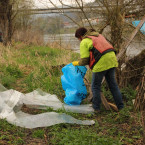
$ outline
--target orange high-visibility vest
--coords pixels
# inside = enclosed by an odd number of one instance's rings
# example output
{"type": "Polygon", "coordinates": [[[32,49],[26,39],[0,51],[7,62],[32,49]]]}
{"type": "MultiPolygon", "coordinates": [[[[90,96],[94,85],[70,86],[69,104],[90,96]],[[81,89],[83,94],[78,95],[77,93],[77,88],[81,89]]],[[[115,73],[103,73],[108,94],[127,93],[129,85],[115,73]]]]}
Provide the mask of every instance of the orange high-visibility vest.
{"type": "Polygon", "coordinates": [[[88,36],[86,37],[92,39],[93,43],[93,47],[90,51],[90,60],[89,65],[90,69],[93,69],[94,66],[99,60],[102,56],[103,55],[111,51],[115,51],[115,50],[111,44],[100,34],[98,35],[100,36],[88,36]]]}

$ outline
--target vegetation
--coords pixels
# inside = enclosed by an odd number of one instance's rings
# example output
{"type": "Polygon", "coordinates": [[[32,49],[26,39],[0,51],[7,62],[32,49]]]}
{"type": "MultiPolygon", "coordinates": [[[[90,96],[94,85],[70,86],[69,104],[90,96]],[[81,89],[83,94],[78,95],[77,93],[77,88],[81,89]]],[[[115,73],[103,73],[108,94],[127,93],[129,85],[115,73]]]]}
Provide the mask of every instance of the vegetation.
{"type": "MultiPolygon", "coordinates": [[[[60,78],[62,74],[61,70],[62,66],[71,62],[79,57],[79,55],[74,53],[69,50],[64,50],[61,44],[52,43],[51,47],[43,44],[43,40],[41,36],[45,33],[50,33],[50,34],[66,32],[74,32],[74,28],[67,29],[61,29],[64,24],[60,17],[51,17],[47,22],[44,17],[33,20],[28,9],[31,9],[32,5],[32,0],[28,1],[24,0],[0,0],[0,28],[3,34],[4,45],[11,44],[6,47],[0,44],[0,65],[1,69],[0,74],[0,82],[8,89],[14,89],[23,93],[27,93],[39,88],[49,93],[57,95],[62,102],[65,95],[61,85],[60,78]],[[16,43],[12,42],[12,36],[14,36],[16,43]]],[[[82,144],[95,144],[99,145],[126,144],[135,144],[140,145],[145,143],[145,123],[144,113],[145,115],[144,82],[144,67],[142,59],[144,58],[144,51],[143,54],[126,62],[127,59],[122,55],[120,62],[119,61],[120,66],[117,74],[121,84],[122,88],[123,99],[125,103],[125,108],[118,113],[111,111],[106,111],[102,105],[102,114],[89,114],[87,115],[71,113],[67,113],[79,119],[92,119],[96,121],[95,125],[89,126],[71,124],[63,124],[55,125],[51,127],[41,128],[31,130],[17,127],[6,122],[6,120],[0,120],[0,144],[82,144]],[[140,109],[142,112],[135,111],[132,102],[135,98],[135,109],[140,109]],[[125,63],[126,67],[121,72],[121,64],[125,63]],[[142,138],[144,131],[144,141],[142,138]]],[[[101,34],[105,27],[110,26],[106,28],[109,34],[105,34],[110,37],[108,38],[119,53],[124,43],[124,37],[130,37],[130,33],[133,31],[134,27],[128,23],[129,20],[142,19],[145,21],[144,14],[144,0],[96,0],[92,3],[85,4],[84,0],[74,0],[72,5],[68,5],[64,3],[66,1],[59,0],[63,8],[68,7],[68,9],[78,9],[76,13],[77,17],[73,17],[55,5],[51,0],[48,0],[55,8],[59,12],[69,18],[71,21],[79,26],[86,26],[91,28],[95,28],[91,23],[91,19],[97,18],[104,21],[95,27],[101,34]],[[95,5],[98,9],[92,9],[95,5]]],[[[110,93],[107,88],[105,82],[102,88],[104,94],[110,102],[114,102],[110,93]]],[[[44,110],[30,109],[23,105],[22,110],[31,114],[44,112],[44,110]]],[[[138,33],[137,38],[138,41],[143,42],[144,38],[143,34],[138,33]]],[[[89,70],[86,76],[89,84],[91,79],[90,71],[89,70]]],[[[90,103],[86,98],[82,103],[90,103]]],[[[58,114],[64,112],[64,110],[57,110],[58,114]]],[[[46,111],[52,111],[50,108],[46,111]]]]}
{"type": "Polygon", "coordinates": [[[63,30],[63,22],[62,18],[58,15],[57,17],[57,15],[53,17],[51,16],[43,17],[39,17],[32,23],[35,23],[31,26],[34,28],[39,30],[45,34],[57,34],[62,33],[60,32],[62,28],[63,30]]]}
{"type": "Polygon", "coordinates": [[[97,29],[101,34],[108,25],[109,27],[109,34],[110,38],[109,39],[111,43],[117,50],[118,51],[120,50],[123,42],[123,33],[125,28],[129,25],[128,22],[137,19],[141,19],[144,15],[144,8],[145,4],[143,0],[95,0],[94,2],[90,1],[91,2],[86,4],[84,0],[76,0],[70,1],[69,0],[70,4],[66,4],[64,0],[59,0],[59,2],[62,7],[66,7],[70,9],[78,9],[73,14],[77,16],[74,18],[67,13],[65,13],[51,0],[46,0],[49,2],[53,5],[53,7],[57,9],[60,13],[62,13],[67,17],[74,23],[79,27],[82,26],[88,26],[89,28],[93,28],[97,29]],[[94,26],[94,21],[96,21],[96,23],[94,26]]]}
{"type": "Polygon", "coordinates": [[[28,22],[28,16],[29,18],[30,20],[30,17],[28,15],[27,9],[29,9],[32,5],[32,1],[20,0],[1,0],[0,3],[0,31],[2,31],[3,35],[3,41],[6,46],[9,43],[11,43],[12,37],[16,29],[16,28],[18,29],[21,25],[26,26],[26,22],[28,22]],[[21,13],[19,13],[20,11],[24,10],[23,11],[25,10],[25,14],[21,13]]]}
{"type": "MultiPolygon", "coordinates": [[[[124,109],[118,113],[111,111],[106,111],[102,105],[102,112],[99,114],[86,114],[88,115],[73,113],[66,113],[72,116],[79,119],[95,120],[95,124],[91,126],[87,126],[72,124],[60,124],[49,127],[33,129],[28,129],[17,127],[6,122],[6,120],[0,119],[0,144],[54,144],[80,144],[86,145],[90,144],[99,145],[110,145],[135,144],[142,145],[143,128],[141,125],[141,116],[139,112],[135,112],[133,106],[132,99],[135,99],[136,91],[131,88],[131,86],[127,87],[122,89],[123,97],[124,102],[125,100],[125,109],[124,109]]],[[[1,62],[0,81],[6,88],[10,89],[12,88],[18,91],[25,93],[31,92],[35,89],[39,88],[47,92],[52,94],[56,94],[62,102],[65,95],[61,85],[60,77],[62,76],[61,67],[54,67],[57,65],[67,64],[71,62],[79,57],[79,55],[68,50],[51,48],[47,46],[42,46],[26,45],[23,43],[18,42],[13,44],[12,47],[6,47],[0,46],[0,51],[1,55],[0,58],[1,62]]],[[[25,113],[26,112],[33,114],[44,112],[44,110],[40,110],[27,108],[23,106],[22,109],[25,113]]],[[[107,97],[108,100],[113,102],[112,97],[108,91],[104,91],[104,95],[109,97],[107,97]]],[[[89,81],[91,77],[88,73],[86,76],[89,81]]],[[[58,114],[64,112],[63,110],[57,110],[58,114]]],[[[87,100],[82,103],[89,103],[91,102],[86,102],[87,100]]],[[[104,83],[103,87],[107,87],[104,83]]],[[[51,109],[46,110],[51,112],[51,109]]]]}

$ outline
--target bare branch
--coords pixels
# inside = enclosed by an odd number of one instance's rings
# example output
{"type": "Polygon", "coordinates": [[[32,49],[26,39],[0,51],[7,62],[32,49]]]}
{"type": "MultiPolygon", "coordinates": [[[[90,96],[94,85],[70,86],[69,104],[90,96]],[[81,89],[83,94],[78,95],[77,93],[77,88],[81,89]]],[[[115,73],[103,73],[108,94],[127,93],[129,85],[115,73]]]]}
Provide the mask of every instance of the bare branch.
{"type": "Polygon", "coordinates": [[[93,27],[88,19],[88,17],[87,17],[85,12],[84,11],[83,7],[81,7],[80,2],[79,4],[78,0],[76,0],[76,2],[84,15],[88,22],[92,29],[93,27]]]}
{"type": "Polygon", "coordinates": [[[122,51],[118,54],[117,58],[120,59],[126,50],[133,39],[137,33],[140,29],[143,24],[144,24],[145,20],[145,14],[144,16],[139,24],[136,28],[132,33],[129,41],[127,41],[124,45],[124,47],[122,51]]]}
{"type": "MultiPolygon", "coordinates": [[[[61,10],[59,10],[61,14],[62,12],[63,14],[64,15],[76,24],[80,27],[79,23],[78,23],[73,19],[67,15],[61,10]]],[[[59,8],[50,0],[48,1],[57,9],[59,8]]]]}
{"type": "Polygon", "coordinates": [[[72,8],[74,7],[63,3],[62,0],[59,0],[59,2],[60,2],[62,6],[66,6],[67,7],[72,8]]]}

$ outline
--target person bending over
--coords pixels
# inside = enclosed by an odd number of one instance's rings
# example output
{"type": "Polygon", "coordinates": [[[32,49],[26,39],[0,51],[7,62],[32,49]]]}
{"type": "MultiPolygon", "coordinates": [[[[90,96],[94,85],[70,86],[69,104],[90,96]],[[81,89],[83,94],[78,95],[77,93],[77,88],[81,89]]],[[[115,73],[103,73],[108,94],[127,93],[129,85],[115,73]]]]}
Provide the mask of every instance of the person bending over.
{"type": "Polygon", "coordinates": [[[122,95],[119,88],[115,78],[115,68],[118,67],[118,62],[115,54],[115,50],[111,44],[100,34],[93,29],[87,30],[87,29],[83,27],[76,29],[75,36],[77,38],[81,41],[80,44],[80,57],[81,57],[79,61],[74,61],[71,63],[75,66],[80,65],[80,66],[89,65],[89,66],[92,71],[92,80],[91,87],[93,95],[92,104],[92,106],[95,112],[99,112],[100,111],[101,97],[101,84],[104,76],[106,80],[106,81],[113,96],[115,103],[117,106],[118,110],[122,109],[124,106],[122,99],[122,95]]]}

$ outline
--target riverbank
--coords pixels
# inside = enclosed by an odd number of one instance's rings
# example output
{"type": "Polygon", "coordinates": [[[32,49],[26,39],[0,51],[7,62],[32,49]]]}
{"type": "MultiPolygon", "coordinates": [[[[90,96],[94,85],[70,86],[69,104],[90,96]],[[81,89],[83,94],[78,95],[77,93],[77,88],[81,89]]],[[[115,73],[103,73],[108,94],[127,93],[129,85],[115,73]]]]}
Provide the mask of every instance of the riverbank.
{"type": "Polygon", "coordinates": [[[53,35],[49,34],[44,35],[44,43],[55,44],[53,43],[58,44],[59,48],[72,49],[70,50],[78,51],[79,49],[79,45],[80,43],[76,37],[75,39],[75,35],[73,33],[71,34],[51,34],[53,35]]]}
{"type": "MultiPolygon", "coordinates": [[[[94,120],[95,124],[91,126],[87,126],[72,124],[60,124],[49,127],[33,129],[28,129],[17,127],[6,122],[6,120],[0,120],[0,144],[39,144],[43,145],[50,144],[78,144],[89,145],[87,144],[107,145],[118,144],[116,145],[127,144],[133,144],[142,145],[142,139],[143,129],[140,122],[140,113],[134,111],[132,100],[135,98],[136,92],[130,87],[126,88],[122,88],[121,91],[123,95],[123,99],[125,103],[125,108],[119,113],[111,111],[106,111],[102,105],[102,112],[99,114],[86,114],[88,115],[74,113],[64,112],[78,119],[86,120],[94,120]]],[[[20,42],[14,44],[10,47],[5,47],[0,44],[0,64],[1,68],[0,75],[0,82],[8,89],[14,89],[23,93],[27,93],[39,88],[46,92],[52,94],[56,94],[62,102],[65,94],[62,88],[60,78],[62,74],[61,69],[61,65],[70,63],[75,60],[79,59],[79,54],[74,53],[70,50],[51,48],[46,46],[42,46],[26,45],[20,42]]],[[[52,111],[52,109],[45,110],[40,110],[28,108],[25,106],[23,106],[22,110],[31,114],[35,114],[52,111]]],[[[110,102],[114,102],[110,93],[105,84],[102,89],[104,94],[110,102]]],[[[63,110],[57,110],[56,112],[60,113],[64,113],[63,110]]],[[[90,81],[91,77],[88,73],[87,79],[90,81]]],[[[83,103],[88,103],[86,99],[83,103]]]]}

